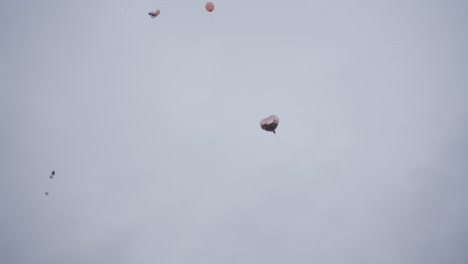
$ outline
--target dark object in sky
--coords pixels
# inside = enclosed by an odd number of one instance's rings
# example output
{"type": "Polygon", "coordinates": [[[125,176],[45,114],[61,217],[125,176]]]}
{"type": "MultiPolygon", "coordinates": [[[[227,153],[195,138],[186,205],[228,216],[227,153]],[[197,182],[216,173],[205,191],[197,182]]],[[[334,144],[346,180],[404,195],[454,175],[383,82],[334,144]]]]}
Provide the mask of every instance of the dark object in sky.
{"type": "Polygon", "coordinates": [[[149,12],[148,14],[152,17],[150,18],[155,18],[156,17],[160,14],[160,10],[159,9],[153,12],[149,12]]]}
{"type": "MultiPolygon", "coordinates": [[[[53,170],[49,176],[50,179],[54,179],[53,178],[55,174],[55,170],[53,170]]],[[[51,188],[52,182],[49,182],[49,190],[51,188]]],[[[45,191],[45,195],[49,195],[49,194],[48,190],[46,193],[45,191]]]]}
{"type": "Polygon", "coordinates": [[[279,123],[279,118],[275,115],[271,115],[261,120],[260,123],[261,128],[266,131],[273,132],[275,135],[276,133],[275,131],[279,123]]]}

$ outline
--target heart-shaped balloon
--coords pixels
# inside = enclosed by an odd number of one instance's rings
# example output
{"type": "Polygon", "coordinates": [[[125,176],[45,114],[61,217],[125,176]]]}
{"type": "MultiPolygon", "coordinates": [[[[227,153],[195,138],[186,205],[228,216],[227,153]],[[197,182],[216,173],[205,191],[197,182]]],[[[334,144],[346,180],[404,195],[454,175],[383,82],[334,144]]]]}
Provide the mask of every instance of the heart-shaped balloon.
{"type": "Polygon", "coordinates": [[[261,128],[266,131],[273,132],[275,135],[276,133],[275,131],[279,123],[279,119],[278,116],[274,115],[271,115],[261,120],[260,123],[261,128]]]}

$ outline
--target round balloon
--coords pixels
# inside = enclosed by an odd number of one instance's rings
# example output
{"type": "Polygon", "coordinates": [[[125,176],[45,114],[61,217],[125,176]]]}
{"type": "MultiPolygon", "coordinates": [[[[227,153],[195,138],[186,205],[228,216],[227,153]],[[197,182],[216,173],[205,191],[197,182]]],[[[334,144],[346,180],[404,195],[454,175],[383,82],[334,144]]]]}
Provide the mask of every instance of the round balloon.
{"type": "Polygon", "coordinates": [[[278,116],[274,115],[271,115],[261,120],[260,123],[261,128],[266,131],[273,132],[275,135],[276,133],[275,131],[279,123],[279,119],[278,116]]]}
{"type": "Polygon", "coordinates": [[[205,8],[208,12],[212,12],[214,9],[214,4],[211,2],[207,2],[205,6],[205,8]]]}

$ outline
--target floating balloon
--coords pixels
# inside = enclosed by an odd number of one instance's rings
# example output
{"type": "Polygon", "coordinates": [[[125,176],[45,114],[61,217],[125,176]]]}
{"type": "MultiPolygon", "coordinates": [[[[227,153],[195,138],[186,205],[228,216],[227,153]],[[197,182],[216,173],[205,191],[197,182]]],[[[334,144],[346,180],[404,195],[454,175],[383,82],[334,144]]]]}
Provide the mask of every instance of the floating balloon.
{"type": "Polygon", "coordinates": [[[159,9],[153,12],[149,12],[148,14],[152,17],[150,18],[155,18],[156,17],[160,14],[160,10],[159,9]]]}
{"type": "Polygon", "coordinates": [[[261,128],[266,131],[273,132],[275,135],[276,133],[275,131],[279,123],[279,118],[275,115],[271,115],[261,120],[260,123],[261,128]]]}
{"type": "MultiPolygon", "coordinates": [[[[50,190],[52,186],[52,182],[50,180],[49,185],[49,191],[47,191],[46,190],[45,195],[49,195],[50,190]]],[[[55,170],[53,170],[49,176],[50,179],[52,180],[55,174],[55,170]]]]}
{"type": "Polygon", "coordinates": [[[212,12],[214,9],[214,4],[211,2],[207,2],[205,6],[205,8],[208,12],[212,12]]]}

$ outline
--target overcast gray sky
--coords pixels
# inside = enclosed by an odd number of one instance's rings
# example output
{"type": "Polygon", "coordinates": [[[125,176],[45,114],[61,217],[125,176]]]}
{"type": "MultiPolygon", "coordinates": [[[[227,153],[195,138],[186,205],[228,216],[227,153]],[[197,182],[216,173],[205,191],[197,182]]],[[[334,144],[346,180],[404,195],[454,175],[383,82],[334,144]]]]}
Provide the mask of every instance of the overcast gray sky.
{"type": "Polygon", "coordinates": [[[214,1],[216,9],[211,15],[204,10],[205,1],[183,0],[135,0],[124,14],[130,0],[76,0],[0,1],[0,263],[86,263],[249,264],[312,263],[335,264],[349,263],[468,264],[468,29],[468,1],[459,0],[391,0],[272,1],[260,0],[214,1]],[[259,120],[273,113],[279,116],[278,138],[260,129],[259,120]],[[149,18],[148,11],[162,10],[156,19],[149,18]],[[51,188],[48,176],[51,170],[57,170],[51,188]]]}

